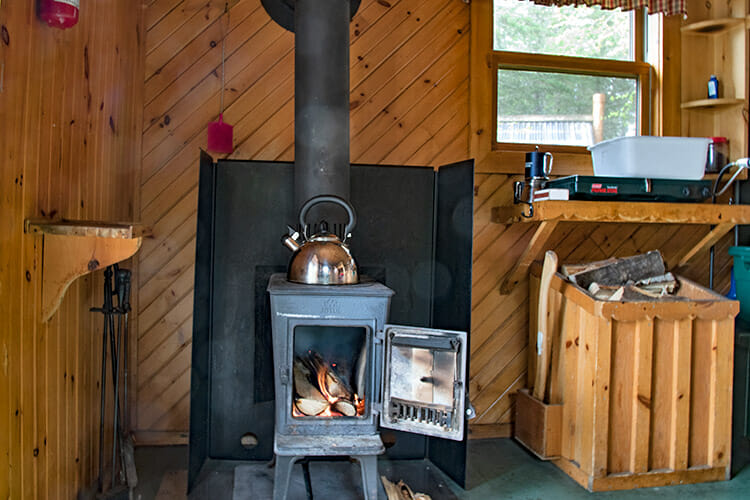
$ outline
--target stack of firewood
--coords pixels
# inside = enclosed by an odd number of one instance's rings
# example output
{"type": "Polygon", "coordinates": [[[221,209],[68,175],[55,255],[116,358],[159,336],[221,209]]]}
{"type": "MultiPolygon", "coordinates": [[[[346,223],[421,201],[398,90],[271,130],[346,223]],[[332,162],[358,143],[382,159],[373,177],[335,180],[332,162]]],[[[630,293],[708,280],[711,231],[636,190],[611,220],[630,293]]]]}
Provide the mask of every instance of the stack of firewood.
{"type": "Polygon", "coordinates": [[[672,273],[666,271],[664,261],[659,251],[655,250],[647,253],[625,258],[612,258],[601,261],[574,265],[563,265],[560,270],[570,281],[587,290],[591,296],[599,300],[616,301],[650,301],[659,300],[673,293],[678,289],[679,285],[672,273]]]}
{"type": "Polygon", "coordinates": [[[381,480],[384,486],[388,500],[431,500],[430,496],[426,494],[417,492],[418,493],[413,492],[411,488],[401,479],[398,483],[394,483],[388,480],[385,476],[381,476],[381,480]]]}
{"type": "Polygon", "coordinates": [[[295,407],[302,414],[308,416],[356,416],[360,411],[360,400],[343,377],[338,374],[332,365],[324,361],[317,353],[313,352],[304,357],[295,357],[293,369],[295,397],[295,407]]]}

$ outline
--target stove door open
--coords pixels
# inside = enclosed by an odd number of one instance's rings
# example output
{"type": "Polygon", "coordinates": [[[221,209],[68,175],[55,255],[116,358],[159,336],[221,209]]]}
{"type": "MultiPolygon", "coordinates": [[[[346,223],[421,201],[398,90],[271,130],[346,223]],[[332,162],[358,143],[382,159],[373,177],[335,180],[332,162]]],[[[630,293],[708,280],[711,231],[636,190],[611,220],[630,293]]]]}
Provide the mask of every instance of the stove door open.
{"type": "Polygon", "coordinates": [[[382,396],[381,427],[461,441],[464,435],[465,405],[466,356],[467,334],[463,332],[393,325],[386,325],[384,332],[385,347],[382,396]]]}

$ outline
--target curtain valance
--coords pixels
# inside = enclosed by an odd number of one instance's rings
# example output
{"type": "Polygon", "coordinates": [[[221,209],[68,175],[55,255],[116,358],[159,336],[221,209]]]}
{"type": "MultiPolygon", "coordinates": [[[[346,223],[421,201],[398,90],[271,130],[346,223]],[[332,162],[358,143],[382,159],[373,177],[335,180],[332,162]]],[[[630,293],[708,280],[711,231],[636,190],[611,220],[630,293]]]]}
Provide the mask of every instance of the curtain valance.
{"type": "Polygon", "coordinates": [[[603,9],[613,9],[620,8],[625,11],[646,7],[649,14],[660,13],[667,15],[686,15],[686,0],[531,0],[533,3],[550,6],[581,5],[585,5],[589,6],[598,5],[603,9]]]}

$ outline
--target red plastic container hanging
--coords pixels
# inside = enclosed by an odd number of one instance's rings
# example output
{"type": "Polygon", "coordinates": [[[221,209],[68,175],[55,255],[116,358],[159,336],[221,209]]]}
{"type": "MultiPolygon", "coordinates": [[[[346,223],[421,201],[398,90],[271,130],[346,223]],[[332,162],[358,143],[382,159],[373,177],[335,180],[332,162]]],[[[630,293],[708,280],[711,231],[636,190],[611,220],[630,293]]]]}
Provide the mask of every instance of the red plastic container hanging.
{"type": "Polygon", "coordinates": [[[47,23],[49,26],[64,29],[71,27],[78,23],[80,0],[38,0],[38,15],[39,19],[47,23]]]}

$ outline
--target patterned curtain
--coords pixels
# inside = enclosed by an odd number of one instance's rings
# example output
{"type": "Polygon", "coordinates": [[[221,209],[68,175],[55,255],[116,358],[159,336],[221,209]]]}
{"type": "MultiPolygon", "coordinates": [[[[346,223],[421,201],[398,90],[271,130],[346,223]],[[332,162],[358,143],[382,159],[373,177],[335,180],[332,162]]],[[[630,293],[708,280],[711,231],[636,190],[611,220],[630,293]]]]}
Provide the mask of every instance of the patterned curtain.
{"type": "Polygon", "coordinates": [[[649,14],[662,13],[666,15],[686,15],[686,0],[531,0],[533,3],[550,6],[581,5],[588,5],[586,6],[599,5],[603,9],[613,9],[620,8],[624,11],[647,7],[649,14]]]}

